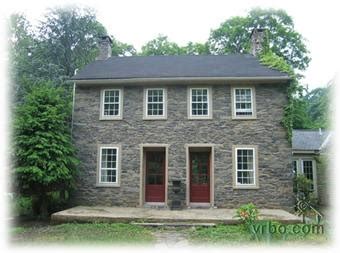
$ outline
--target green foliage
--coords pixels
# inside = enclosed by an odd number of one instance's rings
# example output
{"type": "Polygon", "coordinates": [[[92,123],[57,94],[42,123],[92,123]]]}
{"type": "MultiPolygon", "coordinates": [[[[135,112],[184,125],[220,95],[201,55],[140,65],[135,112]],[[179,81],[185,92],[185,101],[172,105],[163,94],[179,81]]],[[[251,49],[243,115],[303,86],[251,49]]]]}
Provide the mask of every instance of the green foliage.
{"type": "MultiPolygon", "coordinates": [[[[67,8],[55,8],[48,11],[38,27],[32,27],[31,25],[23,14],[14,14],[11,16],[10,29],[10,44],[11,61],[10,68],[16,102],[21,102],[25,94],[30,91],[31,87],[38,83],[49,81],[58,86],[63,85],[74,73],[75,69],[79,69],[94,60],[98,53],[97,41],[99,37],[107,33],[105,28],[102,24],[98,22],[94,10],[86,8],[69,7],[67,8]]],[[[130,45],[121,42],[113,38],[112,55],[122,56],[136,54],[136,50],[130,45]]],[[[70,93],[70,86],[64,86],[70,93]]]]}
{"type": "Polygon", "coordinates": [[[153,56],[158,55],[178,55],[182,54],[182,50],[176,43],[172,42],[169,41],[167,36],[162,35],[158,35],[158,37],[148,42],[143,46],[142,47],[141,55],[153,56]]]}
{"type": "Polygon", "coordinates": [[[69,189],[74,186],[74,178],[78,161],[75,157],[75,151],[71,142],[70,132],[68,122],[70,115],[71,105],[65,97],[63,89],[53,87],[49,84],[40,84],[33,87],[31,91],[25,98],[24,102],[17,108],[14,126],[14,155],[15,159],[14,168],[15,183],[18,191],[23,194],[40,198],[45,197],[48,192],[69,189]]]}
{"type": "Polygon", "coordinates": [[[252,203],[248,203],[250,204],[246,204],[239,207],[236,212],[236,217],[240,220],[246,225],[248,226],[252,224],[258,219],[259,211],[257,207],[252,203]]]}
{"type": "Polygon", "coordinates": [[[142,48],[140,55],[150,56],[161,55],[195,55],[210,54],[209,48],[207,43],[201,44],[202,43],[197,43],[189,42],[186,46],[182,47],[180,47],[177,43],[169,41],[167,36],[162,35],[158,35],[158,37],[146,43],[142,48]]]}
{"type": "Polygon", "coordinates": [[[211,53],[216,54],[241,53],[245,53],[249,52],[250,46],[250,36],[253,28],[265,28],[268,32],[268,37],[269,47],[272,52],[281,57],[291,66],[295,69],[304,70],[307,68],[310,61],[309,54],[302,36],[294,28],[294,24],[292,19],[284,10],[266,9],[255,8],[250,11],[247,16],[243,17],[236,16],[229,19],[222,23],[219,28],[212,30],[210,36],[208,43],[210,48],[211,53]]]}
{"type": "Polygon", "coordinates": [[[313,182],[309,179],[304,176],[305,175],[300,174],[295,177],[294,182],[296,186],[296,191],[297,193],[301,193],[306,197],[308,198],[309,197],[311,192],[311,188],[313,184],[313,182]]]}
{"type": "Polygon", "coordinates": [[[17,196],[10,201],[11,207],[11,212],[13,216],[32,216],[33,212],[32,211],[32,199],[31,197],[17,196]]]}
{"type": "Polygon", "coordinates": [[[112,46],[111,44],[112,50],[112,56],[129,56],[136,55],[137,53],[135,48],[131,45],[121,42],[117,40],[112,36],[111,35],[112,41],[112,46]]]}
{"type": "Polygon", "coordinates": [[[330,84],[330,86],[323,88],[317,88],[306,94],[304,98],[306,105],[306,110],[311,121],[310,128],[326,128],[326,129],[331,127],[331,121],[329,107],[331,94],[332,90],[331,91],[332,87],[330,84]]]}
{"type": "Polygon", "coordinates": [[[296,105],[294,98],[298,93],[302,91],[302,87],[298,85],[297,78],[292,68],[282,57],[278,56],[270,50],[264,50],[260,53],[259,58],[261,63],[273,69],[275,69],[288,74],[291,79],[287,91],[288,101],[288,105],[285,106],[284,111],[284,116],[281,122],[286,129],[287,129],[287,133],[289,141],[291,141],[292,133],[294,118],[294,110],[296,109],[295,105],[296,105]]]}
{"type": "MultiPolygon", "coordinates": [[[[311,244],[315,244],[326,243],[328,239],[327,234],[319,233],[310,233],[306,234],[302,232],[300,233],[294,233],[294,227],[300,231],[302,231],[302,227],[307,225],[305,224],[285,224],[286,229],[286,233],[272,233],[268,232],[268,228],[264,229],[263,233],[254,227],[263,225],[267,225],[269,221],[257,221],[251,226],[254,228],[253,232],[249,231],[242,225],[224,225],[220,224],[215,227],[201,227],[191,230],[189,236],[190,241],[196,245],[198,244],[205,245],[214,244],[241,245],[243,246],[255,244],[256,246],[269,243],[276,244],[281,244],[286,243],[290,246],[292,243],[311,244]]],[[[277,222],[271,221],[270,224],[275,231],[279,231],[279,227],[283,225],[277,222]]]]}
{"type": "Polygon", "coordinates": [[[49,225],[42,228],[36,227],[27,228],[23,230],[18,227],[13,234],[20,234],[16,242],[25,243],[56,243],[77,244],[81,243],[82,245],[87,244],[103,244],[107,243],[124,244],[144,244],[153,242],[154,240],[151,230],[137,225],[115,223],[111,224],[107,223],[98,223],[76,224],[69,223],[65,224],[51,226],[49,225]]]}

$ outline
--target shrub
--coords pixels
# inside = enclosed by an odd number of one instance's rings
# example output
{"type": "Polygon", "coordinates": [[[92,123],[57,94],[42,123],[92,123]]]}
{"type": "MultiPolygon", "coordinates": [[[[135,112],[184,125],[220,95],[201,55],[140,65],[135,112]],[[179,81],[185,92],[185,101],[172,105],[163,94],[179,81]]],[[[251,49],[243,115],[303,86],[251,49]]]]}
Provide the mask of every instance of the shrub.
{"type": "Polygon", "coordinates": [[[239,207],[236,212],[237,213],[236,216],[240,220],[246,225],[250,225],[254,223],[258,218],[259,213],[258,208],[252,203],[248,203],[250,204],[246,204],[239,207]]]}

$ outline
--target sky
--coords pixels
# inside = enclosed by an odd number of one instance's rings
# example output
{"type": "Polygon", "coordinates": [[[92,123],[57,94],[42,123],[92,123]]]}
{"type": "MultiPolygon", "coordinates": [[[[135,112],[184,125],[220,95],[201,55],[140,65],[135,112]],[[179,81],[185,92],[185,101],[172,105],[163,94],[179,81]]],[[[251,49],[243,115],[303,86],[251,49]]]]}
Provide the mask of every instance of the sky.
{"type": "Polygon", "coordinates": [[[13,12],[24,12],[34,24],[45,14],[47,8],[72,4],[91,7],[97,11],[97,18],[107,29],[110,35],[123,42],[134,45],[137,50],[148,41],[155,38],[159,34],[167,35],[171,41],[184,45],[189,41],[198,42],[204,42],[208,39],[211,29],[215,29],[224,21],[233,16],[245,16],[252,7],[273,8],[282,8],[293,17],[296,30],[303,35],[306,40],[307,47],[310,51],[312,60],[307,70],[303,73],[306,78],[302,80],[302,84],[308,84],[309,89],[325,86],[333,78],[339,70],[337,63],[338,48],[340,44],[338,29],[337,25],[340,24],[339,11],[337,1],[326,0],[320,1],[294,1],[286,0],[282,1],[250,0],[239,0],[235,1],[229,0],[198,0],[194,1],[182,0],[116,0],[106,1],[96,0],[78,1],[54,0],[48,1],[36,0],[26,1],[10,0],[2,8],[7,16],[13,12]]]}

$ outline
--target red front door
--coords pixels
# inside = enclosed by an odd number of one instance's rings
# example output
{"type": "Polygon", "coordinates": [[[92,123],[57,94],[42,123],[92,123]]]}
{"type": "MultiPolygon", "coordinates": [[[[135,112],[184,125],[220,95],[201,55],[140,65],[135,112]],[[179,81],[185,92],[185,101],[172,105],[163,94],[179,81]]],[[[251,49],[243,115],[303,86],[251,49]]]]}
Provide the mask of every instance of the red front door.
{"type": "Polygon", "coordinates": [[[210,203],[210,152],[190,152],[190,202],[210,203]]]}
{"type": "Polygon", "coordinates": [[[160,151],[146,151],[146,173],[145,196],[145,202],[165,202],[165,153],[160,151]]]}

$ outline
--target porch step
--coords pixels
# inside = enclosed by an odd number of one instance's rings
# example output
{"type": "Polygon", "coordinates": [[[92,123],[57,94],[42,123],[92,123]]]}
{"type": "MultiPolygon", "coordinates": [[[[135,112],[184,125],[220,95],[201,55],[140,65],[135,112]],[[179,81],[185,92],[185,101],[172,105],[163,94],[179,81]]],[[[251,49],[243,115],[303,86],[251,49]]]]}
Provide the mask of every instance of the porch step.
{"type": "Polygon", "coordinates": [[[205,227],[215,227],[216,225],[216,223],[196,223],[182,222],[158,223],[136,222],[131,222],[132,225],[137,225],[149,227],[198,227],[196,226],[205,227]]]}

